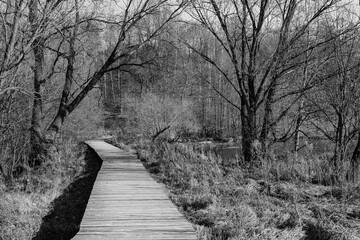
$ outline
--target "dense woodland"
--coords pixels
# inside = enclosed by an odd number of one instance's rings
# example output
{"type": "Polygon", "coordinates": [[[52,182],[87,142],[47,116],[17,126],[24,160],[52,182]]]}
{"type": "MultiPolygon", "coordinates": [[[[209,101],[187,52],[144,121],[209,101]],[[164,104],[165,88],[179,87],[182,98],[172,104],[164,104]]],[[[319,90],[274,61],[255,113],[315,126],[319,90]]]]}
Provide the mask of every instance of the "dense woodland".
{"type": "Polygon", "coordinates": [[[212,0],[203,1],[173,0],[72,0],[2,0],[0,4],[0,179],[8,187],[18,178],[46,164],[64,139],[74,138],[84,139],[105,134],[114,135],[128,143],[137,141],[168,142],[231,141],[241,149],[240,162],[256,167],[267,161],[283,161],[285,156],[297,159],[306,154],[319,157],[326,163],[328,176],[334,185],[346,182],[358,184],[360,176],[360,9],[357,2],[341,0],[212,0]]]}
{"type": "Polygon", "coordinates": [[[316,140],[330,147],[325,153],[335,168],[352,165],[352,178],[356,178],[360,151],[360,134],[358,109],[359,41],[357,6],[350,2],[330,0],[322,1],[176,1],[73,1],[18,1],[1,2],[2,15],[1,62],[1,169],[4,176],[11,177],[16,168],[25,164],[40,165],[59,132],[66,129],[73,132],[82,128],[86,133],[101,128],[155,139],[166,133],[169,141],[191,136],[204,137],[220,140],[232,137],[242,146],[244,161],[253,162],[274,154],[274,146],[278,143],[286,143],[287,151],[294,152],[316,140]]]}

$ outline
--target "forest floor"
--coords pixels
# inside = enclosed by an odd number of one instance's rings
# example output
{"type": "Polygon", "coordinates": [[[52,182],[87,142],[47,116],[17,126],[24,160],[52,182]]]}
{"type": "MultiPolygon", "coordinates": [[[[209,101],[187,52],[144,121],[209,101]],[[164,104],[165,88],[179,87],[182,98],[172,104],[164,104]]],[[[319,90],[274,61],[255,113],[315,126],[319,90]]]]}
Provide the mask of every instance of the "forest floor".
{"type": "MultiPolygon", "coordinates": [[[[300,164],[288,163],[288,165],[260,167],[251,169],[239,164],[238,159],[223,161],[210,153],[206,155],[188,148],[183,144],[170,144],[164,143],[152,144],[147,143],[133,146],[137,151],[146,169],[150,172],[154,179],[165,186],[171,199],[190,222],[196,226],[199,240],[238,240],[242,239],[257,240],[271,239],[288,240],[360,240],[360,187],[346,182],[340,185],[322,184],[305,176],[306,172],[298,168],[306,168],[306,161],[300,164]]],[[[317,180],[326,177],[326,168],[318,169],[322,171],[323,176],[318,176],[317,180]]],[[[122,144],[116,144],[124,149],[129,151],[129,147],[122,144]]]]}

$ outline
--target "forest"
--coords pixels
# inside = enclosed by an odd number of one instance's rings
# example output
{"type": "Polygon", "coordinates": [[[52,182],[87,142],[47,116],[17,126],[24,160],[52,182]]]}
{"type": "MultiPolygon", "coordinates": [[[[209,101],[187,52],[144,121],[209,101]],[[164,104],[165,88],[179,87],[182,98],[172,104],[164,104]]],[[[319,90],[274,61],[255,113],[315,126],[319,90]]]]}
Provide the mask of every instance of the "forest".
{"type": "Polygon", "coordinates": [[[169,189],[170,198],[196,229],[199,239],[360,239],[360,87],[360,7],[358,2],[348,0],[100,0],[1,0],[0,8],[0,239],[35,239],[44,218],[51,210],[53,201],[60,196],[71,183],[85,176],[88,152],[82,141],[106,136],[110,142],[128,151],[134,151],[154,178],[169,189]]]}

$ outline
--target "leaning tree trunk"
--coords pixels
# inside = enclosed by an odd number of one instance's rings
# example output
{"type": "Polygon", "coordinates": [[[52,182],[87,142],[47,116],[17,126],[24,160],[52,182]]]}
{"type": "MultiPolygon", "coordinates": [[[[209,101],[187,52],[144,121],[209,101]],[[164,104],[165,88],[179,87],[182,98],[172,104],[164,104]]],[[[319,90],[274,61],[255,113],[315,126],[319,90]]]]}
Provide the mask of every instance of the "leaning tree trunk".
{"type": "Polygon", "coordinates": [[[59,106],[58,111],[53,121],[50,125],[48,129],[46,134],[46,138],[51,141],[54,141],[56,135],[60,128],[63,124],[65,117],[70,113],[68,103],[69,105],[69,97],[70,97],[74,74],[75,55],[76,55],[75,49],[75,45],[78,31],[79,23],[79,9],[78,2],[79,1],[75,0],[75,9],[76,7],[75,22],[73,32],[69,40],[69,53],[67,59],[68,63],[66,72],[65,81],[59,106]]]}
{"type": "Polygon", "coordinates": [[[60,106],[57,114],[48,128],[46,133],[46,137],[48,141],[54,141],[56,135],[61,128],[63,124],[66,117],[74,110],[101,79],[104,75],[106,71],[112,63],[114,60],[114,55],[112,55],[102,67],[99,71],[95,73],[89,82],[72,101],[68,104],[64,106],[60,106]]]}

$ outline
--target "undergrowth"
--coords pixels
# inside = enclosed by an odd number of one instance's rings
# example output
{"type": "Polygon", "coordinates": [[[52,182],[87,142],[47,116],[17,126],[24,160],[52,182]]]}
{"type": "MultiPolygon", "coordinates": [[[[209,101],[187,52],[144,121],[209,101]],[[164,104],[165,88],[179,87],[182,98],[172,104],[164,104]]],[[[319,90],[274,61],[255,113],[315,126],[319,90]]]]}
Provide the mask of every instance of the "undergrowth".
{"type": "Polygon", "coordinates": [[[137,145],[138,152],[145,166],[156,180],[165,184],[169,191],[169,196],[188,220],[192,222],[197,228],[198,239],[204,240],[277,239],[290,240],[294,239],[311,240],[345,240],[360,239],[360,187],[344,182],[340,186],[332,184],[324,162],[320,159],[313,160],[299,159],[295,162],[265,161],[256,168],[249,168],[240,161],[235,159],[224,161],[210,152],[206,154],[195,151],[184,144],[157,143],[137,145]]]}
{"type": "Polygon", "coordinates": [[[67,141],[59,144],[57,149],[47,161],[38,168],[34,169],[28,168],[19,176],[10,183],[6,183],[0,176],[0,240],[20,240],[31,239],[39,229],[42,223],[42,218],[48,213],[51,208],[51,202],[62,193],[63,190],[83,171],[84,163],[84,157],[85,145],[80,146],[73,141],[67,141]]]}

